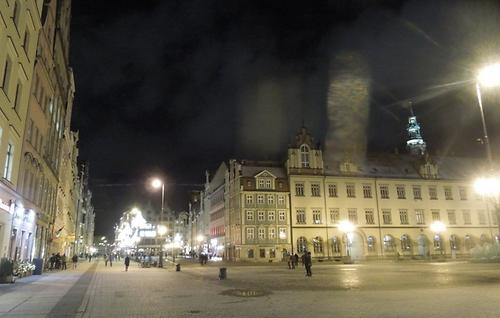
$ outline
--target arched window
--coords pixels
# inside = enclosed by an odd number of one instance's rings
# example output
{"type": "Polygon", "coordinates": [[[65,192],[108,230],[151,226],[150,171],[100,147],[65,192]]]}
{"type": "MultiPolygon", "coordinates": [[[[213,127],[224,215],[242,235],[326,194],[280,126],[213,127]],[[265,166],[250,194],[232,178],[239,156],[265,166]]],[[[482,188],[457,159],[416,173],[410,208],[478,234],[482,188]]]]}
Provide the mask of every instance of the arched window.
{"type": "Polygon", "coordinates": [[[310,153],[309,148],[307,145],[304,145],[300,146],[300,152],[301,162],[301,166],[306,168],[310,167],[310,153]]]}
{"type": "Polygon", "coordinates": [[[323,253],[323,240],[322,238],[318,236],[313,239],[314,251],[316,253],[323,253]]]}
{"type": "Polygon", "coordinates": [[[384,246],[384,250],[388,252],[390,252],[394,251],[394,238],[390,235],[385,235],[383,239],[384,246]]]}
{"type": "Polygon", "coordinates": [[[299,237],[299,239],[297,241],[297,250],[299,253],[303,253],[307,251],[307,241],[305,237],[299,237]]]}
{"type": "Polygon", "coordinates": [[[433,242],[435,251],[436,250],[441,250],[442,248],[442,240],[440,235],[439,234],[435,234],[434,237],[433,242]]]}
{"type": "Polygon", "coordinates": [[[458,250],[459,248],[458,243],[458,239],[456,235],[452,234],[450,237],[450,246],[451,250],[458,250]]]}
{"type": "Polygon", "coordinates": [[[332,245],[331,243],[332,248],[332,252],[335,254],[339,254],[341,251],[340,246],[340,242],[338,238],[339,237],[334,236],[331,240],[332,240],[332,245]]]}
{"type": "Polygon", "coordinates": [[[488,236],[485,234],[481,234],[480,239],[480,244],[483,245],[487,243],[489,243],[489,241],[490,241],[488,236]]]}
{"type": "Polygon", "coordinates": [[[468,234],[465,236],[464,243],[466,250],[469,250],[474,247],[474,243],[473,239],[471,235],[468,234]]]}
{"type": "Polygon", "coordinates": [[[403,234],[401,237],[401,249],[404,253],[404,251],[409,251],[411,248],[411,241],[408,235],[407,234],[403,234]]]}
{"type": "Polygon", "coordinates": [[[375,252],[375,238],[372,236],[368,236],[367,239],[367,247],[369,252],[375,252]]]}

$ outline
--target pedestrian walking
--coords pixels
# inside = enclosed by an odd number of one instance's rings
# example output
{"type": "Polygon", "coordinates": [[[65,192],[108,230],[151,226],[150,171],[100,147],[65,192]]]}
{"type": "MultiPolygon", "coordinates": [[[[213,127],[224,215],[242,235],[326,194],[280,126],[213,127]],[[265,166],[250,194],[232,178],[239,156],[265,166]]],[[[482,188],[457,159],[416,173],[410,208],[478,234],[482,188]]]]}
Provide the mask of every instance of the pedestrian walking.
{"type": "Polygon", "coordinates": [[[295,266],[298,266],[299,258],[298,254],[296,252],[294,255],[294,260],[295,266]]]}
{"type": "Polygon", "coordinates": [[[112,267],[113,255],[111,254],[109,254],[109,259],[110,267],[112,267]]]}
{"type": "Polygon", "coordinates": [[[91,262],[92,256],[90,253],[88,258],[89,260],[89,262],[91,262]]]}
{"type": "Polygon", "coordinates": [[[78,257],[75,253],[72,258],[73,269],[76,269],[77,268],[78,258],[78,257]]]}
{"type": "Polygon", "coordinates": [[[295,265],[294,256],[293,254],[290,254],[288,262],[289,269],[295,269],[295,265]]]}
{"type": "Polygon", "coordinates": [[[307,252],[307,255],[305,255],[304,260],[304,265],[306,269],[306,276],[311,277],[312,275],[311,269],[312,265],[312,261],[311,252],[307,252]]]}
{"type": "Polygon", "coordinates": [[[108,255],[106,254],[104,254],[105,267],[107,267],[108,263],[108,255]]]}
{"type": "Polygon", "coordinates": [[[67,268],[67,258],[65,254],[64,253],[61,257],[61,261],[62,265],[61,269],[64,270],[68,269],[67,268]]]}
{"type": "Polygon", "coordinates": [[[125,271],[128,271],[128,268],[130,264],[130,259],[128,255],[125,257],[124,265],[125,263],[125,271]]]}
{"type": "Polygon", "coordinates": [[[50,265],[49,269],[52,270],[54,269],[55,263],[55,255],[53,252],[49,260],[50,264],[50,265]]]}

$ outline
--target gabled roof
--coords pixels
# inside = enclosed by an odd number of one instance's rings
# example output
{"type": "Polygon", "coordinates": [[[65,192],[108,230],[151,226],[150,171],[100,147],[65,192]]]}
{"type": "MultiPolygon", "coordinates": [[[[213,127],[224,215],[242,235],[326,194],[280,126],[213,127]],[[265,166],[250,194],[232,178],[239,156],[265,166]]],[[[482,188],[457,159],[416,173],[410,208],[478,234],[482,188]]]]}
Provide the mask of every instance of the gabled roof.
{"type": "Polygon", "coordinates": [[[259,173],[256,174],[255,177],[270,177],[275,178],[277,177],[266,169],[265,169],[259,173]]]}

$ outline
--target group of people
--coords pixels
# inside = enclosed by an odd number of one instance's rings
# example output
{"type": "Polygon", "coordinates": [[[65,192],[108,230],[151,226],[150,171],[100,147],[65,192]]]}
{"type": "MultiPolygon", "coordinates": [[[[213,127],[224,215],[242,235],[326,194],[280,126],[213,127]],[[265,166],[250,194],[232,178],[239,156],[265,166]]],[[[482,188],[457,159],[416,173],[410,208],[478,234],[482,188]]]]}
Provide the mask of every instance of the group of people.
{"type": "MultiPolygon", "coordinates": [[[[66,270],[67,268],[67,258],[65,254],[61,255],[60,254],[60,253],[55,254],[53,253],[49,259],[49,270],[53,270],[57,269],[62,270],[66,270]]],[[[75,253],[72,258],[73,268],[74,270],[77,266],[78,260],[78,256],[75,253]]]]}
{"type": "MultiPolygon", "coordinates": [[[[311,252],[306,252],[301,256],[301,260],[302,266],[304,266],[306,270],[306,276],[310,277],[312,274],[311,268],[312,266],[312,261],[311,252]]],[[[298,266],[299,257],[296,253],[294,254],[289,254],[288,257],[288,268],[291,269],[295,269],[296,266],[298,266]]]]}

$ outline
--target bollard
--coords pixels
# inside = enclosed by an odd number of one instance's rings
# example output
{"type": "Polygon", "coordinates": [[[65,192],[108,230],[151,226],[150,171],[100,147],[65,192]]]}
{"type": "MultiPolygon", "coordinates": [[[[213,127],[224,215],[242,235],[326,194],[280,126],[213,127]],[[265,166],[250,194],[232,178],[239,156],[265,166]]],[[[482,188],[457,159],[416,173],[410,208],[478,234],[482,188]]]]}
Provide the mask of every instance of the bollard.
{"type": "Polygon", "coordinates": [[[176,272],[180,272],[181,271],[181,267],[180,264],[176,264],[176,272]]]}
{"type": "Polygon", "coordinates": [[[220,268],[219,271],[219,280],[222,280],[227,278],[227,269],[223,267],[224,268],[220,268]]]}

